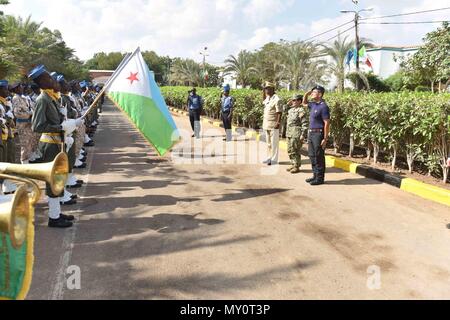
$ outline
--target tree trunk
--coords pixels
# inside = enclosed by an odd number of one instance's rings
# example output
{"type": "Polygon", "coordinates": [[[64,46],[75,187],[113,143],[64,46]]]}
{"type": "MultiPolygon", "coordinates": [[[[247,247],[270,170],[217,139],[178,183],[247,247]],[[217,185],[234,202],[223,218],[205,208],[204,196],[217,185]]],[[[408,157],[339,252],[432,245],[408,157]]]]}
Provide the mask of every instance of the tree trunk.
{"type": "Polygon", "coordinates": [[[378,160],[379,150],[379,144],[375,142],[374,144],[373,142],[374,156],[373,163],[376,164],[378,160]]]}
{"type": "Polygon", "coordinates": [[[350,157],[353,157],[354,147],[354,138],[353,133],[350,133],[349,154],[350,157]]]}
{"type": "Polygon", "coordinates": [[[367,144],[366,155],[367,155],[366,160],[367,161],[369,162],[370,161],[371,153],[370,143],[367,144]]]}
{"type": "Polygon", "coordinates": [[[408,169],[409,173],[411,173],[413,172],[413,164],[414,160],[413,153],[411,151],[407,151],[406,158],[407,156],[407,162],[409,170],[408,169]]]}
{"type": "Polygon", "coordinates": [[[395,144],[393,147],[393,157],[391,166],[392,170],[393,173],[395,171],[397,156],[397,147],[395,144]]]}
{"type": "Polygon", "coordinates": [[[431,81],[431,89],[432,93],[435,93],[434,86],[434,81],[431,81]]]}
{"type": "Polygon", "coordinates": [[[443,182],[444,184],[447,183],[449,173],[450,169],[450,168],[446,167],[448,168],[443,168],[443,182]]]}

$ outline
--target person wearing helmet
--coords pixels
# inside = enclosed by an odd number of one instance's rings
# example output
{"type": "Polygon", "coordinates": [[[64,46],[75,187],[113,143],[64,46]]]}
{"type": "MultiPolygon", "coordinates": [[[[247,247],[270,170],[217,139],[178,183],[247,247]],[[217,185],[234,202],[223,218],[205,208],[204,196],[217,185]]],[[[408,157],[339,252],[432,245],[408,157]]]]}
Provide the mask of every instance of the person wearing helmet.
{"type": "Polygon", "coordinates": [[[223,140],[228,142],[232,140],[232,118],[234,103],[234,99],[230,94],[231,87],[228,84],[223,87],[223,91],[221,99],[221,110],[223,125],[226,132],[226,136],[223,140]]]}

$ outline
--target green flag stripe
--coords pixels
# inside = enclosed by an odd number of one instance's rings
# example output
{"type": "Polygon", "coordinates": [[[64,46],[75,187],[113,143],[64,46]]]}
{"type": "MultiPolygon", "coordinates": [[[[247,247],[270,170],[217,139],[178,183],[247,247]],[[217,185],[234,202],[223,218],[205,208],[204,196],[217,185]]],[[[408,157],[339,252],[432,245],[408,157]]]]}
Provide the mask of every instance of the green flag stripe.
{"type": "Polygon", "coordinates": [[[134,94],[119,92],[112,92],[108,94],[112,100],[128,115],[137,128],[144,136],[156,149],[160,155],[164,155],[173,145],[172,136],[174,129],[169,123],[164,115],[158,108],[153,100],[147,97],[134,94]]]}

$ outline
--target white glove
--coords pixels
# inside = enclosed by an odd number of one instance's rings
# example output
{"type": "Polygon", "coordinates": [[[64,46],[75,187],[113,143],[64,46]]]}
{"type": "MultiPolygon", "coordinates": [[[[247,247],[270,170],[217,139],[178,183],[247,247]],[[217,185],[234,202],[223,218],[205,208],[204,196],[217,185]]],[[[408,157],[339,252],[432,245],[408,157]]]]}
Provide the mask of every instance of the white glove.
{"type": "Polygon", "coordinates": [[[61,125],[63,130],[66,134],[66,135],[70,135],[72,133],[76,130],[76,120],[74,119],[67,119],[69,120],[65,120],[61,125]]]}
{"type": "Polygon", "coordinates": [[[69,136],[68,138],[66,135],[65,140],[65,142],[67,151],[69,151],[73,145],[74,144],[74,140],[73,138],[69,136]]]}
{"type": "Polygon", "coordinates": [[[14,116],[12,112],[11,111],[7,111],[9,112],[6,112],[6,116],[7,116],[12,119],[14,119],[14,116]]]}
{"type": "Polygon", "coordinates": [[[76,119],[75,120],[76,126],[79,127],[83,124],[83,119],[82,118],[78,118],[76,119]]]}
{"type": "Polygon", "coordinates": [[[1,118],[0,117],[0,122],[4,125],[5,125],[7,121],[5,120],[7,119],[1,118]]]}

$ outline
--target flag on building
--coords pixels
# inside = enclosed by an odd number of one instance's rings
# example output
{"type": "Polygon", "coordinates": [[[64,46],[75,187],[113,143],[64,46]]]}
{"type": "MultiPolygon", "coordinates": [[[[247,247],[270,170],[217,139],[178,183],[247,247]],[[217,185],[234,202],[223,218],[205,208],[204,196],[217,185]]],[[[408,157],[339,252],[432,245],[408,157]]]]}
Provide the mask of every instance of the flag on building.
{"type": "Polygon", "coordinates": [[[143,58],[139,48],[132,55],[126,58],[105,86],[108,86],[108,95],[113,102],[126,113],[132,122],[142,134],[154,147],[160,156],[165,155],[180,138],[178,130],[158,86],[155,81],[153,74],[149,69],[143,58]]]}

